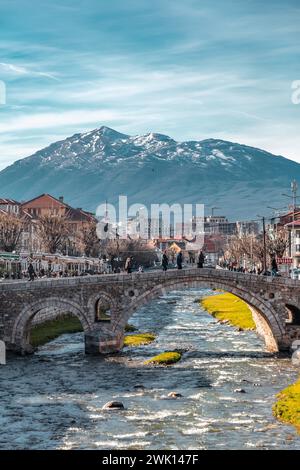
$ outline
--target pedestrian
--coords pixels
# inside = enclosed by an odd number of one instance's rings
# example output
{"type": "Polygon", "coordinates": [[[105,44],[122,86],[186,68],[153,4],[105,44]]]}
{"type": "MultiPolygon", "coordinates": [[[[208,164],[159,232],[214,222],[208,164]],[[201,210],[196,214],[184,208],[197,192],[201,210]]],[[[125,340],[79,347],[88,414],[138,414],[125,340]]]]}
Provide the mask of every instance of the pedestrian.
{"type": "Polygon", "coordinates": [[[125,270],[129,275],[132,271],[132,257],[130,257],[128,256],[125,263],[125,270]]]}
{"type": "Polygon", "coordinates": [[[34,279],[36,276],[36,274],[33,266],[31,262],[28,267],[29,281],[34,281],[34,279]]]}
{"type": "Polygon", "coordinates": [[[177,267],[178,269],[182,269],[182,265],[183,259],[182,252],[180,251],[177,256],[176,263],[177,261],[177,267]]]}
{"type": "Polygon", "coordinates": [[[197,267],[199,268],[203,268],[204,260],[205,262],[205,257],[202,251],[201,249],[198,259],[197,267]]]}
{"type": "Polygon", "coordinates": [[[275,276],[276,276],[278,271],[278,267],[275,256],[272,259],[271,263],[272,275],[275,276]]]}
{"type": "Polygon", "coordinates": [[[110,259],[110,263],[112,271],[113,272],[115,272],[115,258],[113,254],[110,259]]]}
{"type": "Polygon", "coordinates": [[[189,252],[189,262],[190,264],[194,264],[195,260],[195,256],[194,256],[193,252],[189,252]]]}
{"type": "Polygon", "coordinates": [[[167,255],[166,250],[165,250],[163,254],[162,261],[162,265],[163,271],[167,271],[168,267],[169,260],[167,255]]]}

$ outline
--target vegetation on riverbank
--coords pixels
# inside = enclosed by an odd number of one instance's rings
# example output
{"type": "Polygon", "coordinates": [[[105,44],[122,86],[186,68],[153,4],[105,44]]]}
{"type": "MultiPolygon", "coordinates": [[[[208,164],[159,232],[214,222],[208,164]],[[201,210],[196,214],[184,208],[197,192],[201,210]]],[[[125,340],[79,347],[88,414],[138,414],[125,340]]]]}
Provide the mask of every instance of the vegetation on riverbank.
{"type": "Polygon", "coordinates": [[[181,359],[181,353],[172,351],[174,352],[165,352],[158,355],[146,361],[145,360],[145,364],[162,365],[169,365],[173,364],[177,362],[181,359]]]}
{"type": "Polygon", "coordinates": [[[253,320],[251,312],[249,308],[246,303],[234,295],[230,293],[224,293],[203,297],[201,300],[201,305],[213,316],[220,321],[228,321],[231,325],[244,330],[251,330],[256,328],[255,324],[253,320]]]}
{"type": "Polygon", "coordinates": [[[83,331],[82,326],[80,322],[76,317],[69,315],[65,315],[54,320],[50,320],[43,323],[39,325],[33,327],[30,333],[30,344],[34,347],[40,346],[56,338],[62,334],[70,333],[74,333],[83,331]]]}
{"type": "Polygon", "coordinates": [[[135,347],[148,344],[152,342],[156,339],[155,335],[151,333],[142,333],[138,334],[130,335],[125,336],[124,342],[124,346],[135,346],[135,347]]]}
{"type": "Polygon", "coordinates": [[[273,409],[273,413],[275,417],[281,421],[295,426],[299,434],[300,432],[300,378],[295,384],[291,385],[283,390],[277,395],[278,401],[274,404],[273,409]]]}

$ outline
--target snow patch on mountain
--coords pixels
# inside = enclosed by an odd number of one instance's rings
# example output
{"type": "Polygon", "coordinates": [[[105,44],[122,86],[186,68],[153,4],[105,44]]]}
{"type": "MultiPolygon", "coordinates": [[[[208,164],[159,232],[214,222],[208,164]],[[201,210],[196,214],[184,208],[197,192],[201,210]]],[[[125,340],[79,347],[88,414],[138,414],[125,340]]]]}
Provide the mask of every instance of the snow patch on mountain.
{"type": "Polygon", "coordinates": [[[288,190],[291,179],[300,177],[300,165],[282,157],[273,155],[260,149],[218,139],[192,140],[179,142],[166,135],[152,132],[139,136],[129,136],[104,126],[88,132],[78,133],[61,141],[56,142],[28,157],[18,161],[0,172],[1,195],[22,200],[33,197],[40,193],[49,192],[56,196],[64,195],[69,203],[92,210],[106,198],[113,203],[119,194],[127,194],[131,201],[145,203],[160,202],[201,202],[207,205],[221,207],[225,214],[235,216],[242,214],[247,218],[259,212],[261,207],[281,205],[280,194],[288,190]]]}

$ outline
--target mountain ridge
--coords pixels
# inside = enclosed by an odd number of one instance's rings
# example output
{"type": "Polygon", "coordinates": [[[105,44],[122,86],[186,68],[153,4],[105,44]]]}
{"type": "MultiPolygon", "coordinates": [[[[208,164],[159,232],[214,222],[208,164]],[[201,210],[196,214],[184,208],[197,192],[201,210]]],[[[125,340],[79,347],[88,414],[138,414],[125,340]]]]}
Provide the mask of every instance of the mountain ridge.
{"type": "Polygon", "coordinates": [[[300,177],[300,165],[280,155],[274,155],[262,149],[220,139],[191,140],[179,142],[166,135],[153,132],[142,135],[130,136],[105,126],[87,132],[76,133],[65,139],[55,142],[27,157],[17,161],[0,172],[0,196],[24,200],[45,192],[58,196],[64,195],[69,204],[93,210],[105,199],[112,203],[116,203],[119,194],[129,195],[129,203],[139,203],[148,205],[152,203],[203,203],[209,207],[214,206],[221,207],[224,214],[231,218],[248,219],[256,216],[257,211],[261,212],[262,206],[283,204],[281,193],[286,192],[291,180],[300,177]]]}

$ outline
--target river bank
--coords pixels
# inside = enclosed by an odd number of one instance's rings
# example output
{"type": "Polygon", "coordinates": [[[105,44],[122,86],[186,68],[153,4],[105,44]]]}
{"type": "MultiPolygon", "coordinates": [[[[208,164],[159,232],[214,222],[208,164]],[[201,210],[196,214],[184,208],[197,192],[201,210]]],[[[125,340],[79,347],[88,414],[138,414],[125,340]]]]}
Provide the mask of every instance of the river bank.
{"type": "MultiPolygon", "coordinates": [[[[207,296],[201,299],[201,304],[209,313],[222,322],[227,322],[233,326],[243,330],[248,329],[252,330],[256,328],[250,311],[246,304],[235,296],[229,293],[223,293],[214,295],[207,296]]],[[[281,421],[295,426],[298,432],[300,433],[300,378],[296,383],[289,386],[280,392],[277,396],[277,400],[273,407],[273,413],[275,417],[281,421]]]]}
{"type": "Polygon", "coordinates": [[[80,322],[76,317],[66,314],[56,319],[47,321],[41,324],[35,326],[31,329],[30,336],[30,344],[34,347],[41,346],[57,338],[63,334],[68,334],[75,333],[83,331],[82,326],[80,322]]]}
{"type": "Polygon", "coordinates": [[[283,422],[288,423],[294,426],[300,435],[300,378],[297,382],[291,385],[283,390],[278,394],[278,398],[277,402],[273,405],[273,412],[275,417],[283,422]]]}

